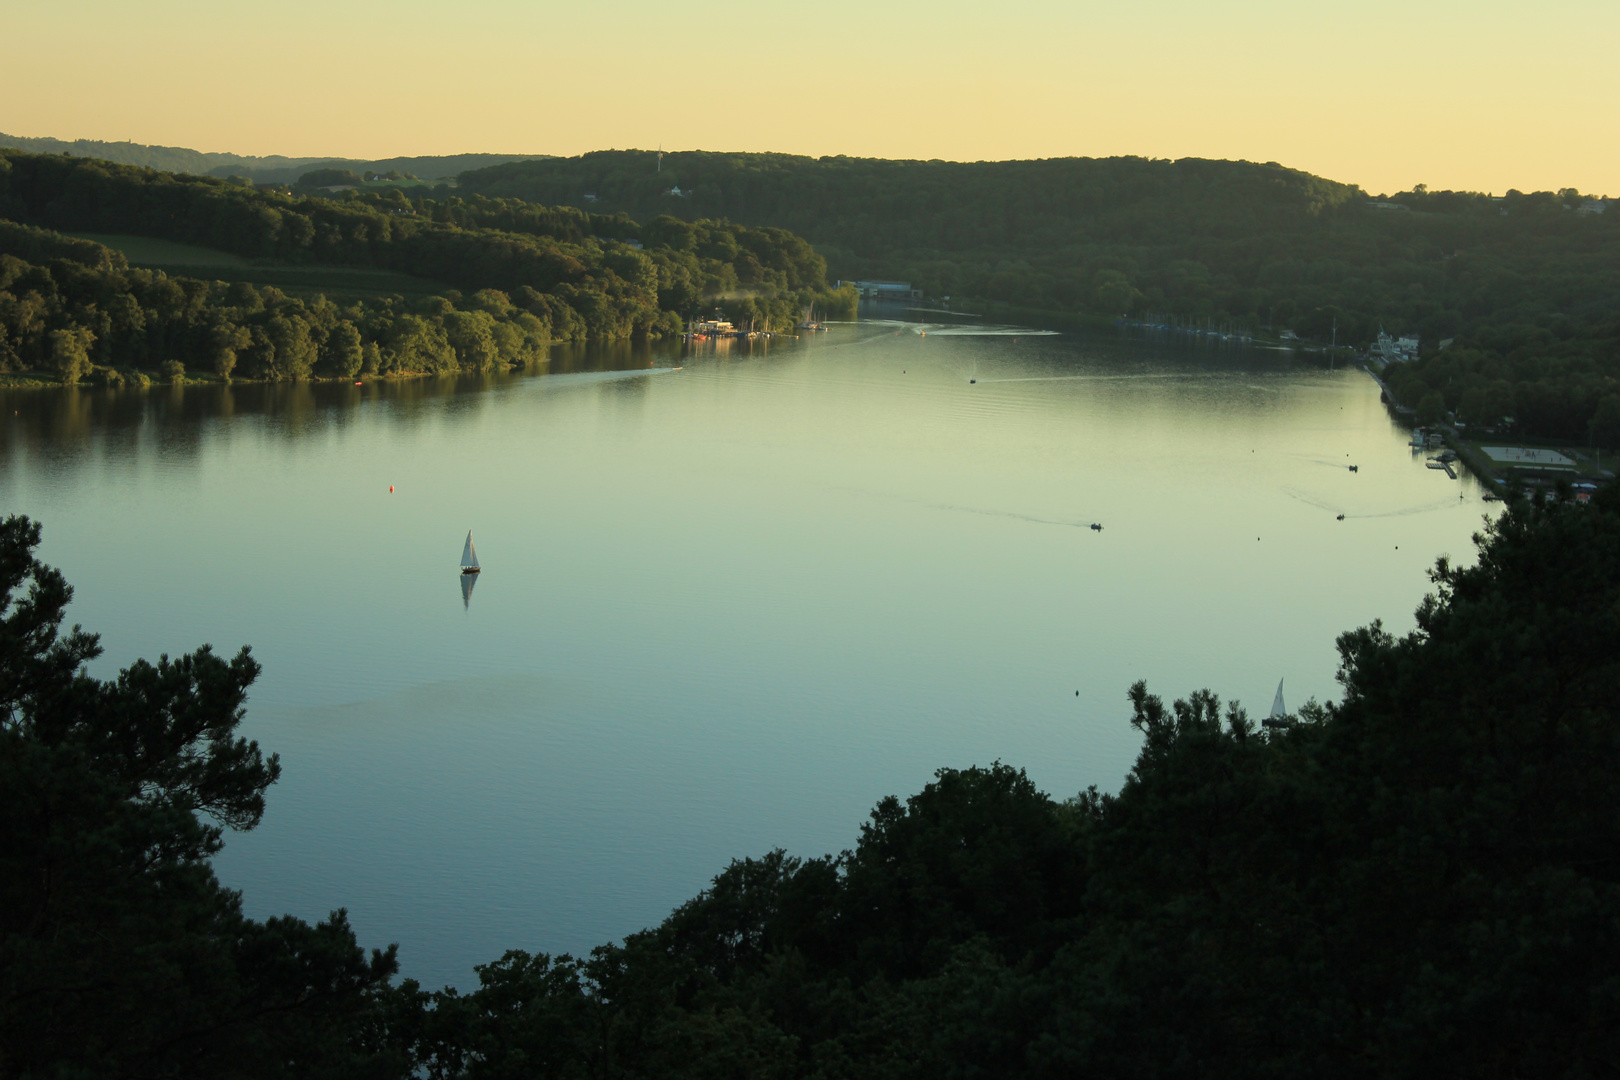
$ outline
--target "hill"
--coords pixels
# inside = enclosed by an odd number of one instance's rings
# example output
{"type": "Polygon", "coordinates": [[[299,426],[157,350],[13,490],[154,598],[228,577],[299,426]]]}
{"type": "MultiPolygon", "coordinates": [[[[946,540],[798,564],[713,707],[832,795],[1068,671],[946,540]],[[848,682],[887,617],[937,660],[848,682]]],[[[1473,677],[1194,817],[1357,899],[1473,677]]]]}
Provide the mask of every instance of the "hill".
{"type": "Polygon", "coordinates": [[[502,165],[461,175],[458,192],[557,203],[638,216],[716,217],[791,230],[813,242],[835,277],[907,280],[933,297],[1012,310],[1031,320],[1113,319],[1294,333],[1307,340],[1367,348],[1381,332],[1421,337],[1421,358],[1394,371],[1390,382],[1404,403],[1487,427],[1514,425],[1524,434],[1575,440],[1591,439],[1602,403],[1606,445],[1620,445],[1620,204],[1568,190],[1534,193],[1407,192],[1374,199],[1359,189],[1267,162],[1079,158],[973,163],[796,157],[784,154],[609,152],[502,165]]]}
{"type": "Polygon", "coordinates": [[[13,148],[41,154],[67,154],[178,173],[224,177],[241,176],[262,183],[293,183],[302,173],[321,167],[342,167],[361,173],[396,170],[434,181],[451,178],[461,172],[491,167],[506,163],[539,159],[544,155],[491,154],[466,154],[442,156],[406,156],[374,160],[324,157],[248,156],[226,153],[202,152],[186,148],[93,140],[63,140],[45,137],[21,137],[0,133],[0,148],[13,148]]]}
{"type": "Polygon", "coordinates": [[[824,261],[801,239],[783,230],[665,219],[641,226],[626,217],[487,200],[408,198],[402,190],[346,192],[336,199],[78,158],[0,150],[0,372],[51,369],[69,384],[96,370],[110,380],[127,368],[279,379],[508,368],[543,361],[551,341],[672,335],[719,300],[730,314],[763,330],[791,328],[807,305],[854,307],[854,296],[826,290],[824,261]]]}

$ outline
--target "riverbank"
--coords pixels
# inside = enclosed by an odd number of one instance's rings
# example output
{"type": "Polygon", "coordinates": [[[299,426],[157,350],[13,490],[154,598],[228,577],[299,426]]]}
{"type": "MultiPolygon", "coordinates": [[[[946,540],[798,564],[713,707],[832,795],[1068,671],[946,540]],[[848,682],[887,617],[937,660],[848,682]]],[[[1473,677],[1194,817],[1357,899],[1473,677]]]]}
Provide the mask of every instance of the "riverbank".
{"type": "MultiPolygon", "coordinates": [[[[431,377],[441,373],[427,372],[392,373],[380,375],[362,375],[356,378],[333,376],[312,376],[301,379],[272,379],[245,377],[224,377],[214,374],[186,375],[176,378],[140,372],[122,374],[122,379],[106,379],[104,372],[95,372],[89,377],[70,384],[48,373],[35,371],[0,373],[0,390],[36,389],[54,390],[72,387],[82,389],[120,389],[145,390],[168,386],[190,386],[294,383],[334,383],[384,381],[401,381],[431,377]]],[[[442,373],[461,376],[467,372],[442,373]]]]}

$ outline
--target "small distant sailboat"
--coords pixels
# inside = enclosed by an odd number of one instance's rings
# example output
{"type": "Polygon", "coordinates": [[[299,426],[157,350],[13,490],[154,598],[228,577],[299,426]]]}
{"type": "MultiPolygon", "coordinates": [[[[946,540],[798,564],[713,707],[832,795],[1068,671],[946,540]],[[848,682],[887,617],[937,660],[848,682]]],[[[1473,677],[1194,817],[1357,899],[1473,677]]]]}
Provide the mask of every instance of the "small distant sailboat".
{"type": "Polygon", "coordinates": [[[464,546],[461,562],[461,572],[465,575],[478,574],[481,570],[474,547],[471,531],[469,530],[464,546]]]}
{"type": "Polygon", "coordinates": [[[1286,708],[1284,701],[1283,689],[1284,679],[1280,680],[1269,715],[1263,722],[1263,726],[1276,728],[1289,727],[1292,723],[1286,708]]]}

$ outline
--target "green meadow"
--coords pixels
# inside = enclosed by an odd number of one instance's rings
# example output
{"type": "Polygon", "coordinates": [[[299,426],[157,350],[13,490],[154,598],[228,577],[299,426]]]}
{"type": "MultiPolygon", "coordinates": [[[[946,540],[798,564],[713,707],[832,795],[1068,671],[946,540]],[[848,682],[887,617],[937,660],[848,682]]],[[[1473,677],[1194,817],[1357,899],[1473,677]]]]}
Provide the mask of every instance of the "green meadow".
{"type": "Polygon", "coordinates": [[[271,285],[289,293],[319,293],[338,298],[359,298],[393,294],[425,295],[443,292],[450,286],[428,279],[376,268],[322,266],[249,259],[212,248],[135,235],[76,232],[69,235],[99,243],[122,253],[132,265],[163,269],[230,282],[245,281],[258,285],[271,285]]]}

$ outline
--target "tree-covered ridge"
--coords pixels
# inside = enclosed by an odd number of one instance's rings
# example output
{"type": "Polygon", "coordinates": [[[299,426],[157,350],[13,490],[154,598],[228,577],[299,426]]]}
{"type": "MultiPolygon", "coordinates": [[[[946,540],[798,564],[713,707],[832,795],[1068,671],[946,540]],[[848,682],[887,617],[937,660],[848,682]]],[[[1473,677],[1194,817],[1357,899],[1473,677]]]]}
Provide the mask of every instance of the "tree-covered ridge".
{"type": "Polygon", "coordinates": [[[965,163],[698,153],[665,154],[658,173],[655,155],[633,150],[504,165],[463,175],[461,190],[638,214],[712,215],[793,229],[829,251],[836,275],[906,277],[930,293],[1105,315],[1148,312],[1275,326],[1326,337],[1336,317],[1343,341],[1368,341],[1380,328],[1440,339],[1477,325],[1528,322],[1559,315],[1572,320],[1615,314],[1619,216],[1576,211],[1588,201],[1574,190],[1503,197],[1419,190],[1374,205],[1361,190],[1272,164],[1211,160],[1077,159],[965,163]]]}
{"type": "Polygon", "coordinates": [[[1128,702],[1143,748],[1119,792],[1053,800],[1013,766],[941,770],[919,794],[878,804],[850,852],[806,860],[778,852],[735,862],[661,924],[579,958],[513,951],[480,968],[480,985],[463,992],[392,983],[393,951],[364,955],[345,922],[248,921],[207,867],[223,826],[252,827],[278,764],[234,733],[256,666],[245,652],[227,663],[206,650],[97,681],[82,672],[95,639],[60,630],[66,583],[31,557],[38,527],[11,518],[0,535],[0,1076],[573,1078],[1292,1077],[1602,1077],[1620,1062],[1620,722],[1612,691],[1620,677],[1620,488],[1592,500],[1516,501],[1481,535],[1476,566],[1439,562],[1413,632],[1396,639],[1375,622],[1339,638],[1343,699],[1267,729],[1205,690],[1168,705],[1137,683],[1128,702]]]}
{"type": "Polygon", "coordinates": [[[1271,164],[1207,160],[1087,159],[967,163],[800,157],[766,154],[667,154],[621,151],[504,165],[462,175],[461,190],[641,214],[712,216],[788,228],[818,244],[836,277],[906,279],[931,294],[1067,316],[1153,318],[1293,331],[1308,339],[1364,348],[1381,330],[1423,338],[1424,364],[1398,373],[1393,384],[1407,405],[1433,394],[1470,423],[1494,424],[1511,415],[1526,434],[1584,439],[1607,397],[1607,442],[1620,446],[1620,204],[1592,200],[1573,190],[1502,196],[1419,190],[1373,201],[1358,189],[1271,164]],[[1460,352],[1433,356],[1448,338],[1460,352]]]}
{"type": "Polygon", "coordinates": [[[100,140],[65,140],[48,137],[25,137],[0,133],[0,148],[11,148],[38,154],[68,154],[172,172],[222,177],[237,176],[260,182],[290,182],[311,169],[324,166],[382,173],[392,170],[408,171],[432,180],[454,177],[457,173],[515,161],[535,159],[544,155],[474,153],[438,156],[412,156],[383,159],[360,159],[317,157],[258,156],[199,151],[187,148],[100,140]]]}
{"type": "Polygon", "coordinates": [[[171,276],[160,270],[129,268],[123,256],[98,244],[9,223],[0,223],[0,371],[49,369],[71,384],[99,367],[106,382],[149,378],[143,373],[237,375],[270,380],[508,369],[543,360],[552,341],[585,338],[588,329],[576,311],[560,298],[523,287],[510,294],[491,290],[407,300],[397,297],[340,305],[321,297],[293,298],[274,288],[171,276]],[[15,257],[12,250],[30,253],[37,262],[15,257]]]}
{"type": "MultiPolygon", "coordinates": [[[[13,220],[0,234],[0,250],[36,261],[69,251],[72,242],[61,236],[48,241],[15,223],[51,230],[126,233],[215,248],[241,257],[296,266],[376,267],[430,278],[483,298],[471,306],[503,321],[521,323],[521,335],[550,333],[553,338],[616,338],[677,333],[684,318],[702,313],[717,297],[756,316],[762,329],[787,328],[810,303],[829,304],[824,262],[804,241],[786,231],[661,218],[642,225],[628,219],[484,198],[407,199],[400,191],[324,199],[101,162],[0,151],[0,218],[13,220]],[[545,325],[528,325],[514,307],[545,325]]],[[[96,271],[112,274],[94,315],[82,297],[68,300],[90,321],[75,322],[104,341],[109,298],[135,277],[109,263],[96,271]]],[[[441,370],[440,360],[411,360],[415,346],[393,346],[375,318],[342,317],[361,330],[364,340],[404,357],[392,370],[441,370]]],[[[23,362],[39,359],[37,317],[11,320],[10,352],[23,362]]],[[[130,354],[131,365],[146,358],[196,363],[200,346],[179,355],[130,354]]],[[[261,366],[262,371],[309,372],[309,364],[261,366]]],[[[456,348],[462,368],[488,366],[456,348]]],[[[449,314],[440,300],[424,313],[437,319],[449,314]]],[[[397,326],[425,312],[382,319],[397,326]]],[[[78,275],[81,294],[86,288],[81,271],[64,270],[57,277],[78,275]]],[[[401,308],[403,301],[379,301],[367,307],[401,308]]],[[[83,250],[73,256],[81,265],[97,261],[83,250]]],[[[201,306],[219,308],[216,288],[201,306]]],[[[518,353],[504,348],[505,362],[517,362],[518,353]]],[[[22,294],[12,291],[12,306],[23,304],[22,294]]],[[[334,321],[323,316],[318,327],[328,330],[334,321]]],[[[322,307],[319,298],[295,302],[322,307]]]]}
{"type": "Polygon", "coordinates": [[[1174,162],[1135,158],[1097,159],[1075,158],[975,163],[693,152],[658,155],[642,151],[601,151],[576,157],[507,164],[462,174],[461,190],[643,215],[664,211],[686,217],[721,216],[750,223],[782,225],[822,242],[848,245],[858,257],[918,246],[967,251],[986,248],[1062,248],[1077,238],[1163,240],[1180,236],[1185,228],[1233,237],[1277,230],[1279,212],[1313,217],[1356,200],[1358,190],[1277,165],[1191,159],[1174,162]]]}

